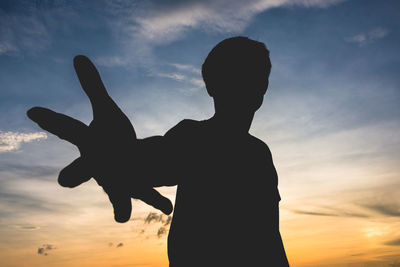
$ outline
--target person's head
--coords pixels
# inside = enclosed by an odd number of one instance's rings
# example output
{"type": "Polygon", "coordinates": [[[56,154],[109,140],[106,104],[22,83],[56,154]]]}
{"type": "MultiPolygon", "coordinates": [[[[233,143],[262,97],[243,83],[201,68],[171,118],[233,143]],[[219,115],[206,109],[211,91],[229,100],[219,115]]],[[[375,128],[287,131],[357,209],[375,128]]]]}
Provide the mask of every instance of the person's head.
{"type": "Polygon", "coordinates": [[[246,37],[232,37],[224,40],[217,44],[208,55],[202,66],[202,74],[208,94],[214,98],[216,108],[228,112],[238,113],[245,112],[254,112],[261,106],[263,99],[268,87],[268,79],[271,68],[271,63],[269,57],[269,52],[264,43],[252,40],[246,37]]]}

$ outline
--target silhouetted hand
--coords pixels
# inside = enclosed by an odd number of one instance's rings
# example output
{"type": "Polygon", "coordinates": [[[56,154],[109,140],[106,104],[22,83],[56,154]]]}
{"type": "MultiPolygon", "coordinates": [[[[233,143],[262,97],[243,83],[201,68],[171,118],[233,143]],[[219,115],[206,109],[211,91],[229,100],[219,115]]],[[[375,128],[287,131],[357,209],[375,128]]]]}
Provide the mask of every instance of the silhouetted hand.
{"type": "Polygon", "coordinates": [[[171,213],[173,208],[170,200],[161,195],[146,182],[146,177],[133,177],[135,173],[135,164],[140,164],[139,148],[140,142],[136,138],[134,129],[129,120],[108,94],[95,67],[86,56],[75,56],[74,61],[74,66],[82,87],[89,98],[93,109],[93,119],[89,126],[75,119],[42,107],[34,107],[27,112],[28,117],[37,123],[43,129],[77,146],[81,155],[59,173],[58,183],[65,187],[73,187],[77,186],[93,177],[108,195],[114,209],[115,220],[119,222],[125,222],[129,220],[131,212],[131,197],[140,199],[167,214],[171,213]]]}

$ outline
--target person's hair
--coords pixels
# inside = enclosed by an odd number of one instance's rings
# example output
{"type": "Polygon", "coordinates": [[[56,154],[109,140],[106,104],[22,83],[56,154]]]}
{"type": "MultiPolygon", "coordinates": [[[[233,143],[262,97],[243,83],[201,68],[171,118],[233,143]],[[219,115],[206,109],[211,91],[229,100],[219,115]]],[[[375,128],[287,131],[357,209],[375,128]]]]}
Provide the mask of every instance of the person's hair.
{"type": "Polygon", "coordinates": [[[246,88],[251,83],[254,77],[261,77],[258,75],[264,75],[267,83],[271,68],[271,64],[269,56],[269,52],[264,43],[253,40],[246,37],[239,36],[226,39],[217,44],[209,53],[202,66],[202,75],[208,92],[210,96],[214,95],[216,91],[234,87],[236,88],[245,86],[246,88]]]}

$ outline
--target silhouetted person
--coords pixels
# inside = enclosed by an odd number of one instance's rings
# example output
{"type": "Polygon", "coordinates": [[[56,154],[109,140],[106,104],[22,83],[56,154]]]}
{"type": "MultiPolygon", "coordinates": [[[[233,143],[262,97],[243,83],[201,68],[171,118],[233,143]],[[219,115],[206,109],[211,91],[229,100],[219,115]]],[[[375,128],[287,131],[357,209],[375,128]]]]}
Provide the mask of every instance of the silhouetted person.
{"type": "Polygon", "coordinates": [[[63,186],[74,187],[94,177],[107,193],[114,208],[115,219],[120,222],[129,220],[131,212],[131,197],[140,199],[167,214],[172,212],[172,203],[156,191],[153,187],[178,185],[174,213],[168,238],[168,254],[171,267],[210,266],[288,266],[279,230],[279,205],[280,197],[277,186],[278,182],[270,151],[266,144],[248,133],[255,112],[261,105],[268,86],[268,79],[271,67],[269,53],[264,44],[244,37],[233,37],[220,42],[209,54],[201,69],[208,93],[214,99],[215,113],[213,117],[204,121],[183,120],[165,134],[138,140],[128,119],[108,95],[93,64],[84,56],[75,56],[74,65],[82,86],[89,97],[93,108],[94,118],[89,126],[67,116],[37,106],[28,111],[28,116],[46,130],[78,146],[81,156],[60,172],[59,183],[63,186]]]}

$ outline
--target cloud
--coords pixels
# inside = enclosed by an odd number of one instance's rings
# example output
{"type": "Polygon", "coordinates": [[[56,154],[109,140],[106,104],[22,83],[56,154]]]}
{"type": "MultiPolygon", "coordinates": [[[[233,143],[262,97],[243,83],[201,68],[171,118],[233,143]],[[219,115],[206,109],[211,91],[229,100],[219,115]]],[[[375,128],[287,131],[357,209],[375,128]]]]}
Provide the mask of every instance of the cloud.
{"type": "Polygon", "coordinates": [[[160,77],[164,77],[172,79],[177,81],[181,81],[186,80],[186,78],[183,74],[175,73],[158,73],[157,75],[160,77]]]}
{"type": "Polygon", "coordinates": [[[20,51],[37,51],[42,50],[48,47],[50,43],[50,35],[43,21],[36,16],[31,14],[27,15],[23,14],[7,14],[0,10],[0,55],[20,51]]]}
{"type": "Polygon", "coordinates": [[[319,216],[329,216],[348,217],[367,218],[371,217],[370,216],[365,214],[355,212],[332,209],[329,209],[334,211],[332,212],[328,212],[314,211],[310,211],[291,209],[290,211],[294,212],[294,213],[306,215],[319,216]]]}
{"type": "Polygon", "coordinates": [[[125,66],[129,63],[126,58],[124,58],[116,56],[102,56],[94,59],[95,63],[99,66],[110,67],[118,67],[125,66]]]}
{"type": "Polygon", "coordinates": [[[157,232],[157,237],[159,238],[166,234],[167,233],[167,229],[164,227],[160,227],[157,232]]]}
{"type": "Polygon", "coordinates": [[[195,86],[200,87],[198,88],[203,87],[205,86],[203,79],[200,79],[192,78],[188,81],[195,86]]]}
{"type": "Polygon", "coordinates": [[[44,176],[53,175],[57,173],[60,169],[55,167],[50,166],[34,165],[28,165],[15,163],[3,162],[0,161],[0,172],[4,172],[13,173],[17,174],[20,178],[21,176],[30,177],[40,177],[44,176]]]}
{"type": "Polygon", "coordinates": [[[385,245],[394,246],[400,246],[400,238],[396,238],[398,239],[395,239],[388,241],[384,243],[385,245]]]}
{"type": "Polygon", "coordinates": [[[171,225],[170,224],[172,220],[172,216],[168,216],[165,220],[164,217],[166,217],[162,214],[158,214],[154,212],[150,212],[146,217],[144,220],[145,223],[149,224],[153,222],[156,223],[161,223],[165,226],[171,225]]]}
{"type": "Polygon", "coordinates": [[[38,252],[38,254],[47,256],[48,254],[43,251],[45,251],[44,248],[40,248],[42,247],[38,248],[37,254],[38,252]]]}
{"type": "Polygon", "coordinates": [[[183,83],[189,84],[193,86],[197,89],[204,87],[204,83],[202,78],[192,77],[186,75],[181,73],[157,73],[156,76],[160,77],[167,78],[180,82],[185,82],[183,83]]]}
{"type": "Polygon", "coordinates": [[[22,192],[15,193],[13,189],[4,184],[4,182],[0,182],[0,203],[1,205],[0,214],[2,218],[19,218],[26,221],[30,218],[29,217],[43,211],[50,213],[54,213],[58,211],[58,207],[53,203],[45,202],[38,198],[34,196],[27,195],[22,192]],[[24,211],[21,213],[16,213],[15,210],[24,211]]]}
{"type": "Polygon", "coordinates": [[[294,210],[290,210],[293,212],[299,214],[309,215],[320,216],[339,216],[336,214],[332,213],[316,212],[310,211],[294,210]]]}
{"type": "Polygon", "coordinates": [[[79,0],[75,1],[67,1],[61,0],[59,1],[13,1],[12,8],[2,10],[0,7],[0,56],[5,54],[12,55],[17,55],[21,53],[29,53],[43,51],[50,48],[54,37],[59,32],[69,28],[74,23],[82,24],[82,18],[74,10],[84,7],[83,2],[79,0]]]}
{"type": "Polygon", "coordinates": [[[43,245],[46,250],[50,250],[55,249],[54,245],[49,244],[45,244],[43,245]]]}
{"type": "Polygon", "coordinates": [[[164,222],[164,226],[166,226],[170,225],[172,220],[172,216],[168,216],[167,220],[164,222]]]}
{"type": "Polygon", "coordinates": [[[273,8],[285,6],[325,7],[342,1],[330,0],[254,0],[247,1],[233,0],[208,0],[196,1],[184,1],[166,5],[161,5],[142,15],[132,14],[129,21],[131,22],[130,29],[132,36],[136,39],[142,40],[156,44],[174,41],[180,38],[189,30],[198,29],[205,31],[231,33],[240,33],[250,24],[254,16],[267,10],[273,8]]]}
{"type": "MultiPolygon", "coordinates": [[[[242,33],[253,20],[255,16],[272,8],[297,6],[304,7],[318,7],[323,8],[345,1],[343,0],[251,0],[247,1],[235,0],[199,0],[167,2],[136,2],[125,0],[119,1],[107,1],[108,9],[111,16],[108,16],[110,28],[114,37],[125,47],[124,55],[124,59],[132,65],[153,65],[160,63],[153,57],[152,50],[154,46],[165,45],[184,38],[188,32],[192,32],[196,30],[208,33],[219,33],[238,34],[242,33]]],[[[122,62],[120,59],[116,60],[111,57],[103,64],[110,64],[122,62]]],[[[185,68],[185,66],[177,64],[176,68],[185,68]]]]}
{"type": "Polygon", "coordinates": [[[145,223],[150,224],[152,222],[162,222],[163,218],[163,214],[159,214],[152,212],[150,212],[144,220],[145,223]]]}
{"type": "Polygon", "coordinates": [[[38,226],[16,226],[17,229],[24,230],[37,230],[41,228],[38,226]]]}
{"type": "Polygon", "coordinates": [[[369,218],[372,216],[360,213],[350,212],[344,212],[339,215],[339,216],[348,217],[352,217],[365,218],[369,218]]]}
{"type": "Polygon", "coordinates": [[[103,195],[99,200],[94,200],[81,194],[76,195],[67,192],[63,192],[57,183],[48,179],[27,177],[25,178],[14,177],[1,173],[0,186],[0,218],[10,222],[14,225],[29,226],[31,224],[21,224],[21,222],[32,222],[32,218],[35,218],[35,224],[47,224],[41,219],[47,218],[51,220],[55,218],[74,216],[78,214],[85,216],[83,211],[84,207],[80,204],[82,197],[86,198],[86,207],[90,206],[94,209],[97,209],[96,203],[104,197],[103,195]]]}
{"type": "Polygon", "coordinates": [[[380,39],[386,36],[389,32],[387,29],[381,28],[376,28],[368,32],[368,38],[370,41],[374,41],[375,40],[380,39]]]}
{"type": "Polygon", "coordinates": [[[173,63],[168,64],[179,70],[184,71],[190,72],[194,74],[201,75],[201,70],[198,68],[197,68],[194,66],[187,64],[173,63]]]}
{"type": "Polygon", "coordinates": [[[38,248],[37,253],[40,255],[46,256],[48,255],[48,251],[55,249],[57,248],[54,245],[50,244],[43,244],[42,246],[38,248]]]}
{"type": "Polygon", "coordinates": [[[395,217],[400,217],[400,209],[399,205],[392,203],[387,203],[383,204],[379,203],[372,203],[370,204],[365,204],[361,205],[363,206],[370,209],[375,211],[383,215],[395,217]]]}
{"type": "Polygon", "coordinates": [[[17,49],[17,47],[8,40],[1,40],[0,43],[0,55],[3,54],[5,54],[7,52],[16,51],[17,49]]]}
{"type": "Polygon", "coordinates": [[[358,256],[362,256],[366,254],[364,253],[355,253],[357,254],[352,254],[349,256],[357,257],[358,256]]]}
{"type": "Polygon", "coordinates": [[[205,86],[204,82],[202,78],[200,69],[188,64],[170,63],[165,67],[171,67],[174,69],[169,72],[163,72],[155,70],[151,71],[150,76],[154,76],[171,79],[175,81],[183,83],[191,86],[191,89],[187,89],[184,91],[196,91],[205,86]]]}
{"type": "MultiPolygon", "coordinates": [[[[119,248],[125,245],[121,242],[119,243],[115,246],[115,248],[119,248]]],[[[113,247],[115,245],[111,242],[109,242],[108,245],[109,247],[113,247]]]]}
{"type": "MultiPolygon", "coordinates": [[[[161,214],[153,213],[155,212],[150,212],[144,220],[144,221],[146,224],[155,223],[160,223],[163,225],[157,229],[157,237],[159,238],[168,233],[168,226],[170,225],[172,220],[172,216],[168,216],[165,220],[165,215],[161,214]]],[[[139,233],[143,234],[145,231],[143,230],[139,233]]]]}
{"type": "Polygon", "coordinates": [[[365,44],[371,43],[386,36],[389,32],[387,29],[381,28],[378,27],[373,29],[366,33],[360,33],[353,36],[347,37],[346,36],[345,41],[353,43],[357,43],[360,46],[367,45],[365,44]]]}
{"type": "Polygon", "coordinates": [[[47,137],[46,133],[42,132],[25,133],[13,132],[6,132],[0,131],[0,152],[7,152],[16,150],[20,148],[21,144],[25,142],[25,143],[30,142],[37,140],[46,139],[47,137]]]}

